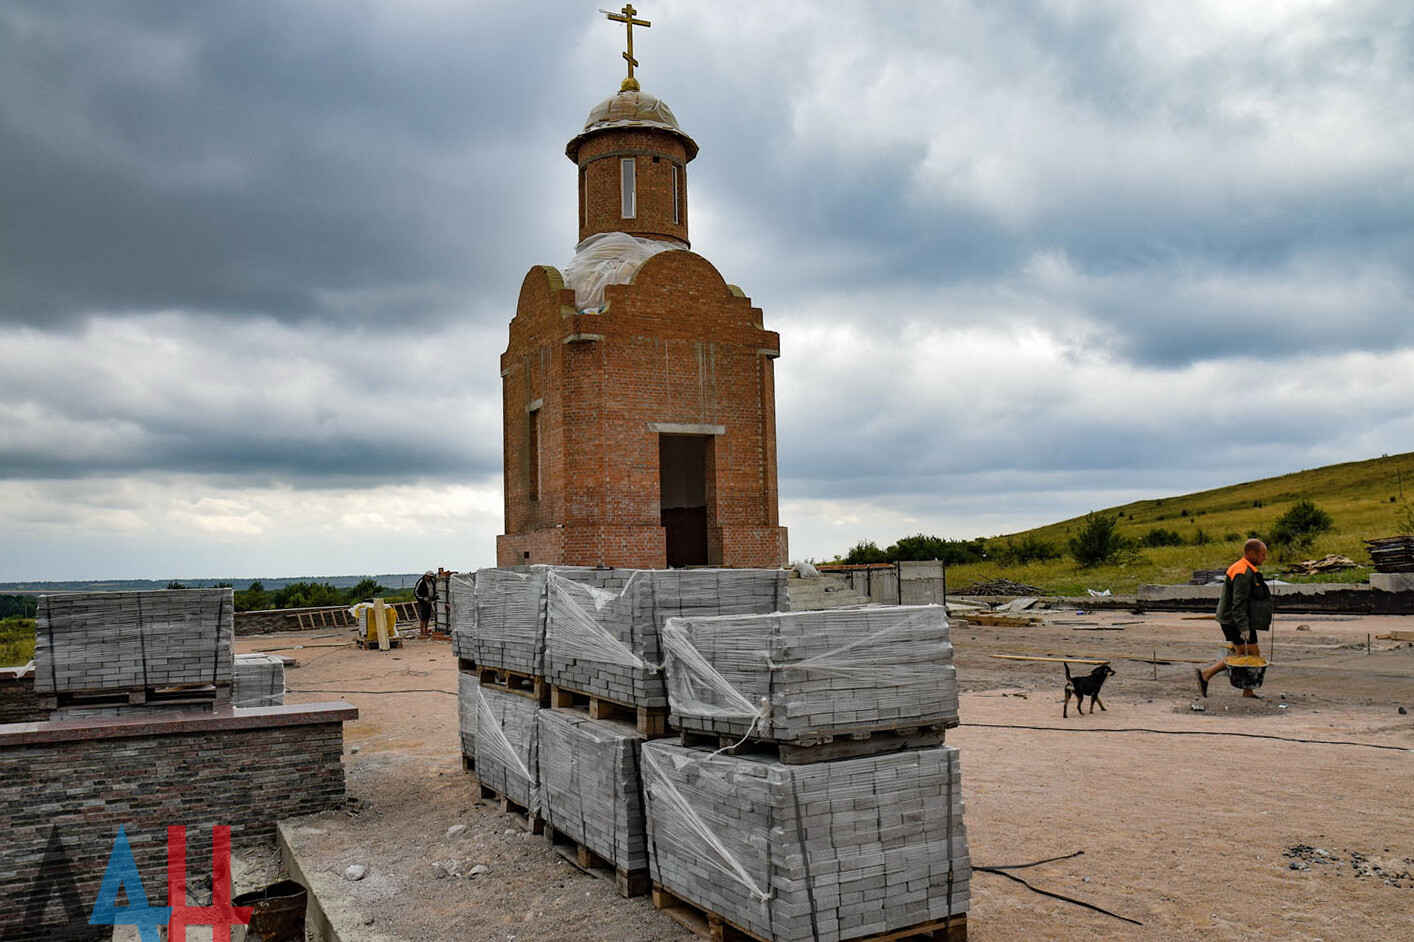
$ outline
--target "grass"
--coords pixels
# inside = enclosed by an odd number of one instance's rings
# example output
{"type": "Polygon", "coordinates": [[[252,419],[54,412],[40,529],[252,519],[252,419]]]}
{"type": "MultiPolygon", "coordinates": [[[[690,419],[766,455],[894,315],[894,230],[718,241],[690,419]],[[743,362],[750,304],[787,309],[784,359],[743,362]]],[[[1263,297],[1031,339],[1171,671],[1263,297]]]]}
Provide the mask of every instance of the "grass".
{"type": "Polygon", "coordinates": [[[36,623],[34,619],[12,616],[0,620],[0,667],[21,666],[29,662],[33,657],[34,651],[36,623]]]}
{"type": "MultiPolygon", "coordinates": [[[[972,583],[1003,578],[1041,588],[1047,594],[1084,596],[1086,588],[1132,594],[1140,584],[1184,584],[1197,569],[1224,569],[1237,558],[1248,535],[1263,536],[1277,518],[1302,498],[1311,500],[1332,516],[1335,529],[1318,537],[1308,549],[1274,554],[1264,569],[1274,575],[1291,562],[1334,554],[1347,556],[1363,568],[1317,577],[1281,577],[1294,582],[1365,582],[1371,569],[1363,540],[1411,532],[1414,521],[1414,453],[1341,464],[1185,495],[1140,501],[1099,511],[1120,517],[1120,533],[1135,541],[1157,526],[1182,534],[1188,545],[1140,549],[1117,564],[1082,570],[1067,553],[1061,559],[1008,567],[993,561],[948,567],[949,590],[960,591],[972,583]],[[1212,541],[1205,545],[1191,545],[1200,530],[1212,541]]],[[[1067,541],[1085,525],[1083,516],[997,538],[988,543],[1034,536],[1066,552],[1067,541]]]]}

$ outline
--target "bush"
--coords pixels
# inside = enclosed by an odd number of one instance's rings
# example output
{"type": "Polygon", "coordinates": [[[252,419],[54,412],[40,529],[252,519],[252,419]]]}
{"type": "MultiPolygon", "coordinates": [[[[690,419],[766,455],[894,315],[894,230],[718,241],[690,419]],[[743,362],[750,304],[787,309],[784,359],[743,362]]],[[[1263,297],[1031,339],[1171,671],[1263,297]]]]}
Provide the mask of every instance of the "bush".
{"type": "Polygon", "coordinates": [[[1070,552],[1081,568],[1092,568],[1114,562],[1125,552],[1131,548],[1131,543],[1118,532],[1118,517],[1092,513],[1086,516],[1086,523],[1079,533],[1068,541],[1070,552]]]}
{"type": "Polygon", "coordinates": [[[1004,547],[993,550],[998,561],[1004,565],[1024,565],[1031,562],[1043,562],[1060,558],[1061,552],[1053,543],[1044,540],[1031,533],[1020,540],[1008,539],[1004,547]]]}
{"type": "Polygon", "coordinates": [[[1310,500],[1303,499],[1292,506],[1273,523],[1268,542],[1274,547],[1307,549],[1318,535],[1332,529],[1334,524],[1329,514],[1322,510],[1310,500]]]}
{"type": "Polygon", "coordinates": [[[1148,547],[1182,546],[1185,542],[1181,534],[1175,531],[1155,526],[1142,536],[1139,541],[1140,545],[1148,547]]]}
{"type": "Polygon", "coordinates": [[[919,533],[899,540],[884,551],[885,561],[923,561],[940,560],[951,565],[981,562],[986,559],[985,542],[979,538],[971,541],[948,540],[919,533]]]}
{"type": "Polygon", "coordinates": [[[1198,527],[1190,541],[1191,545],[1196,546],[1206,546],[1213,542],[1212,538],[1202,529],[1198,527]]]}
{"type": "Polygon", "coordinates": [[[852,565],[888,562],[886,554],[872,541],[861,541],[851,548],[844,558],[844,563],[852,565]]]}

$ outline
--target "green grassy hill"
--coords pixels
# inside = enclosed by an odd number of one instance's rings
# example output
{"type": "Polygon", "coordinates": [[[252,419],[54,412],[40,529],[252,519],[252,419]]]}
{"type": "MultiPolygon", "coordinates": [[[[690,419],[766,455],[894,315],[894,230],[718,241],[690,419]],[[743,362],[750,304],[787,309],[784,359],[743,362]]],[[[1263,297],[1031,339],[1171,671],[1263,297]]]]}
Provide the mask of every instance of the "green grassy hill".
{"type": "MultiPolygon", "coordinates": [[[[1241,545],[1250,535],[1265,536],[1274,520],[1302,498],[1311,500],[1333,517],[1334,529],[1316,539],[1310,549],[1284,559],[1276,555],[1264,569],[1277,573],[1284,563],[1336,553],[1367,567],[1369,562],[1362,540],[1410,532],[1414,514],[1414,453],[1335,465],[1185,495],[1136,502],[1096,511],[1120,517],[1120,533],[1137,541],[1156,526],[1179,533],[1186,545],[1140,549],[1137,556],[1115,566],[1081,570],[1066,551],[1067,541],[1085,525],[1083,516],[986,541],[991,547],[1032,537],[1049,542],[1064,553],[1062,559],[1007,567],[993,561],[949,568],[948,587],[957,591],[974,582],[1002,578],[1037,586],[1052,594],[1083,595],[1086,588],[1131,594],[1142,583],[1186,583],[1195,569],[1223,569],[1241,554],[1241,545]]],[[[1296,577],[1290,581],[1365,581],[1369,568],[1317,579],[1296,577]]]]}

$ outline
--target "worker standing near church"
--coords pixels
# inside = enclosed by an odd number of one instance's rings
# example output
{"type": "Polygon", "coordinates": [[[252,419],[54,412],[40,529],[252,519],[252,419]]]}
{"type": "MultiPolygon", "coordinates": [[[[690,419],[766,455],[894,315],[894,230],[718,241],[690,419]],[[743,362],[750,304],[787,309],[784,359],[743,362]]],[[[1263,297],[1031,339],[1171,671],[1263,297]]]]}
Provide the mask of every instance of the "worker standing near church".
{"type": "Polygon", "coordinates": [[[433,602],[438,598],[436,576],[432,571],[427,571],[419,579],[414,588],[414,596],[419,624],[419,638],[426,638],[430,636],[429,623],[433,614],[433,602]]]}
{"type": "MultiPolygon", "coordinates": [[[[1233,656],[1261,657],[1256,632],[1270,630],[1274,611],[1272,596],[1259,568],[1268,556],[1268,547],[1260,539],[1250,539],[1245,543],[1243,557],[1228,568],[1217,610],[1216,617],[1225,637],[1233,646],[1233,656]]],[[[1206,698],[1209,683],[1213,676],[1228,669],[1224,658],[1205,668],[1195,669],[1201,693],[1206,698]]],[[[1243,697],[1258,698],[1253,689],[1244,689],[1243,697]]]]}

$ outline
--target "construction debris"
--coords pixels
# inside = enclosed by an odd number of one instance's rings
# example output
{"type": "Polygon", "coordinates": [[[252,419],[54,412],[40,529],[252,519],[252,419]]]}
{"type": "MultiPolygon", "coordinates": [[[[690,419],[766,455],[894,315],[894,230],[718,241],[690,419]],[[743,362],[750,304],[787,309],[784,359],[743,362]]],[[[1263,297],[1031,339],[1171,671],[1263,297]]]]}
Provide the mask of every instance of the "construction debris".
{"type": "Polygon", "coordinates": [[[960,594],[968,596],[997,596],[1016,597],[1039,596],[1045,593],[1040,588],[1015,582],[1005,579],[999,579],[986,582],[979,582],[961,590],[960,594]]]}
{"type": "Polygon", "coordinates": [[[1319,559],[1307,560],[1295,563],[1290,566],[1285,570],[1285,574],[1294,575],[1313,575],[1357,568],[1357,563],[1345,556],[1333,554],[1329,554],[1319,559]]]}
{"type": "Polygon", "coordinates": [[[1414,536],[1402,535],[1364,541],[1377,573],[1405,573],[1414,572],[1414,536]]]}

